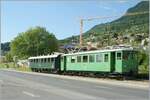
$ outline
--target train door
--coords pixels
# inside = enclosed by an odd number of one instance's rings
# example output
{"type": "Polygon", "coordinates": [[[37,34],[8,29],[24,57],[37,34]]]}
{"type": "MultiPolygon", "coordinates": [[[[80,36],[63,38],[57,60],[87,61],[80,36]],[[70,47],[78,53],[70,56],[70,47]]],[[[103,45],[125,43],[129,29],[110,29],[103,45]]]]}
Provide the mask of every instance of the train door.
{"type": "Polygon", "coordinates": [[[58,56],[54,58],[54,70],[59,71],[61,70],[61,65],[60,67],[61,59],[61,55],[58,55],[58,56]]]}
{"type": "Polygon", "coordinates": [[[66,71],[66,65],[67,61],[65,60],[67,60],[65,55],[64,58],[64,71],[66,71]]]}
{"type": "Polygon", "coordinates": [[[111,52],[111,67],[110,65],[111,69],[111,72],[115,72],[115,66],[116,62],[115,57],[116,59],[115,54],[116,56],[115,52],[111,52]]]}
{"type": "Polygon", "coordinates": [[[51,62],[52,64],[51,68],[54,69],[55,67],[55,58],[51,58],[51,62]]]}

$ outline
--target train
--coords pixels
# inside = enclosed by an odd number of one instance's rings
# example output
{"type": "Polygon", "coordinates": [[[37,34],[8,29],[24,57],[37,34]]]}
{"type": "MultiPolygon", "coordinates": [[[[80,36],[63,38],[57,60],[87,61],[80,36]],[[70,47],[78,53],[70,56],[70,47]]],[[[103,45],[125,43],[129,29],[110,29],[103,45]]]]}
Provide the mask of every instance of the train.
{"type": "Polygon", "coordinates": [[[111,49],[97,50],[80,52],[65,54],[60,53],[48,55],[39,56],[31,57],[28,58],[29,62],[29,65],[32,70],[32,71],[39,72],[45,72],[62,74],[63,73],[86,73],[91,73],[95,75],[98,74],[123,75],[136,75],[138,72],[138,64],[137,51],[132,48],[119,48],[115,49],[111,49]]]}

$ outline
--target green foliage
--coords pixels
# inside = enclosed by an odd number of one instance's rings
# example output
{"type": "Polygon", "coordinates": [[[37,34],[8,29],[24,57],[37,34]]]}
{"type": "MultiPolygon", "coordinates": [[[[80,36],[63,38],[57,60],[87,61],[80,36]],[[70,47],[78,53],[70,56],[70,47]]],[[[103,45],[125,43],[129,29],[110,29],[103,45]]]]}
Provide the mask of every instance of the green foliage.
{"type": "Polygon", "coordinates": [[[55,51],[57,51],[58,47],[57,39],[56,38],[53,34],[48,32],[45,28],[39,27],[34,27],[36,28],[31,28],[25,32],[20,33],[11,43],[11,51],[13,56],[17,56],[19,58],[27,58],[31,56],[43,55],[46,54],[44,55],[51,53],[55,51]]]}
{"type": "Polygon", "coordinates": [[[7,52],[6,55],[6,62],[12,62],[13,60],[13,58],[11,52],[7,52]]]}
{"type": "Polygon", "coordinates": [[[149,54],[146,52],[142,50],[140,52],[139,50],[138,57],[138,61],[139,69],[139,73],[147,73],[148,75],[149,71],[149,54]]]}
{"type": "Polygon", "coordinates": [[[3,56],[6,55],[7,52],[10,51],[10,42],[5,42],[7,43],[2,43],[1,45],[1,49],[2,51],[1,52],[3,56]]]}

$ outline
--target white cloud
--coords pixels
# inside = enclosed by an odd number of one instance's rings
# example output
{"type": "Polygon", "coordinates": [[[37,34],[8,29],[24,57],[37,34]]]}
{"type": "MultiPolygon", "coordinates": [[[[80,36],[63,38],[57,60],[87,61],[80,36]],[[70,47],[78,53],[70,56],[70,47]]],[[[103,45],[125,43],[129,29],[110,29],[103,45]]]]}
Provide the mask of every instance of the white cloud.
{"type": "Polygon", "coordinates": [[[127,0],[118,0],[118,3],[127,3],[129,1],[127,0]]]}
{"type": "Polygon", "coordinates": [[[112,8],[104,6],[101,8],[108,10],[112,9],[112,8]]]}

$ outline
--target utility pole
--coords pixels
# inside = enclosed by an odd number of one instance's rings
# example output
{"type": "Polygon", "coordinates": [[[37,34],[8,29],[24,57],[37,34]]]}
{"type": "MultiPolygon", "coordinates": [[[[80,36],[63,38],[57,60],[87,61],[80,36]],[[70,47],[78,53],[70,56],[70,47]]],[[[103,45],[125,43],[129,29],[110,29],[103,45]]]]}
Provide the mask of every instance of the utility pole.
{"type": "MultiPolygon", "coordinates": [[[[2,59],[1,50],[1,26],[0,28],[0,64],[2,59]]],[[[0,3],[0,13],[1,11],[1,1],[0,3]]],[[[1,19],[0,21],[0,27],[1,25],[1,19]]],[[[0,18],[1,18],[1,17],[0,16],[0,18]]]]}
{"type": "Polygon", "coordinates": [[[0,64],[2,60],[1,48],[1,31],[0,33],[0,64]]]}
{"type": "Polygon", "coordinates": [[[80,19],[80,47],[81,47],[83,43],[82,39],[83,29],[83,19],[80,19]]]}

